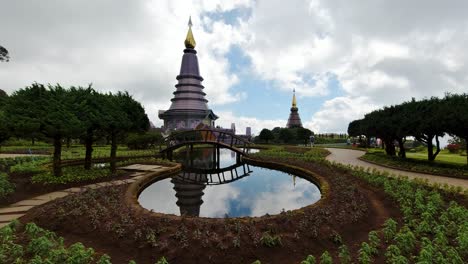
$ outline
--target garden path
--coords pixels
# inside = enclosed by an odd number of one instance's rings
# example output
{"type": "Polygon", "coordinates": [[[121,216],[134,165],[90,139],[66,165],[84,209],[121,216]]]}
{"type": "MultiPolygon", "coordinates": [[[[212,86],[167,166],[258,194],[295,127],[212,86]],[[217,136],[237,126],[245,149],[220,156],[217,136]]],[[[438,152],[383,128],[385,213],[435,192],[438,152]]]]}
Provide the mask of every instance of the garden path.
{"type": "Polygon", "coordinates": [[[168,167],[156,165],[148,165],[134,164],[129,166],[120,168],[118,169],[137,171],[130,175],[131,179],[121,180],[117,180],[92,184],[79,187],[74,187],[60,191],[53,192],[17,202],[4,207],[0,208],[0,228],[6,226],[10,222],[21,217],[27,213],[27,211],[36,206],[44,204],[53,200],[67,196],[74,193],[83,192],[89,189],[96,189],[101,187],[126,184],[131,183],[143,177],[146,173],[164,170],[168,167]]]}
{"type": "Polygon", "coordinates": [[[434,175],[428,174],[405,171],[386,167],[367,162],[359,159],[362,156],[366,153],[364,151],[348,149],[326,148],[331,154],[326,157],[327,161],[332,161],[346,165],[359,166],[365,168],[376,169],[379,171],[385,171],[395,175],[399,175],[406,176],[411,179],[418,178],[423,179],[427,179],[431,183],[447,184],[455,186],[460,186],[468,190],[468,180],[448,177],[434,175]]]}

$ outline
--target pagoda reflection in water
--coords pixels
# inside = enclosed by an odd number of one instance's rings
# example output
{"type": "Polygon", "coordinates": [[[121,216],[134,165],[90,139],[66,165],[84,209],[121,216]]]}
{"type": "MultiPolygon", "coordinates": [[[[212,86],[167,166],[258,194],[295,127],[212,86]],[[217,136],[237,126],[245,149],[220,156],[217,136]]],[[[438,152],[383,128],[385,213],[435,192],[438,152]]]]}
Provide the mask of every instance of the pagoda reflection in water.
{"type": "Polygon", "coordinates": [[[176,204],[180,209],[180,214],[188,216],[199,216],[200,212],[200,208],[203,203],[204,188],[208,185],[217,185],[229,183],[240,179],[250,175],[251,171],[249,165],[245,163],[239,162],[232,165],[220,168],[218,153],[214,148],[205,148],[196,150],[197,155],[194,155],[193,151],[187,151],[181,155],[186,157],[182,160],[183,170],[177,176],[173,177],[171,181],[174,185],[174,189],[176,193],[177,200],[176,204]]]}

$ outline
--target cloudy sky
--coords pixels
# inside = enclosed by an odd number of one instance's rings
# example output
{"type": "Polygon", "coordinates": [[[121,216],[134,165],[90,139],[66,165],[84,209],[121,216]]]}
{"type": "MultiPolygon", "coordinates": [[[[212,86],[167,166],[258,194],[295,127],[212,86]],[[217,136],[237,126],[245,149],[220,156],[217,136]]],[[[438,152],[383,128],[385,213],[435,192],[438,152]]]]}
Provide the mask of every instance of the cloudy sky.
{"type": "Polygon", "coordinates": [[[188,17],[192,16],[193,26],[201,72],[210,106],[220,117],[217,124],[227,127],[234,121],[239,131],[250,125],[256,133],[263,127],[285,126],[289,114],[292,92],[296,88],[300,116],[305,126],[316,132],[345,132],[349,122],[376,108],[416,98],[442,96],[446,92],[468,92],[468,1],[462,0],[362,0],[358,1],[340,0],[267,0],[236,0],[232,1],[210,0],[135,0],[131,1],[103,0],[17,0],[2,2],[0,12],[0,44],[10,51],[11,60],[7,63],[0,63],[0,88],[10,93],[34,82],[81,86],[91,83],[97,90],[108,91],[127,90],[144,105],[149,117],[156,126],[163,125],[157,116],[158,109],[168,109],[182,58],[188,17]]]}

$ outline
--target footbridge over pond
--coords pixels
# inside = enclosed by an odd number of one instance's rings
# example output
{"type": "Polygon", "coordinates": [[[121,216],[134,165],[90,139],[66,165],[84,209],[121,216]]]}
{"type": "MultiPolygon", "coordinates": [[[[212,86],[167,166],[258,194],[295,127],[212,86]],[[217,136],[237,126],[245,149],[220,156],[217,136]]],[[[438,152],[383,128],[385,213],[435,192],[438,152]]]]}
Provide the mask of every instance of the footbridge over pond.
{"type": "Polygon", "coordinates": [[[163,156],[171,160],[173,151],[185,146],[193,150],[194,145],[211,145],[215,146],[219,153],[219,148],[227,148],[239,154],[238,156],[248,156],[250,148],[253,144],[251,142],[245,139],[227,131],[212,129],[201,129],[199,130],[190,130],[179,132],[174,132],[165,139],[165,148],[160,151],[163,156]]]}

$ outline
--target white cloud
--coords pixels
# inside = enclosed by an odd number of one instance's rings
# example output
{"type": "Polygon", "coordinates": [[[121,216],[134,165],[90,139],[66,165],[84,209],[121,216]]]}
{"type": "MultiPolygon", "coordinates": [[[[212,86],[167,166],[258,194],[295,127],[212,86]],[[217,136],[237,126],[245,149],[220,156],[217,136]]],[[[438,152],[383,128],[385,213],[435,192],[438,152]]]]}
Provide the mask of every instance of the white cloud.
{"type": "Polygon", "coordinates": [[[305,126],[311,128],[316,133],[325,133],[323,132],[331,133],[333,132],[338,133],[347,131],[349,120],[359,119],[364,117],[365,114],[377,108],[377,106],[372,104],[369,98],[365,97],[336,97],[336,98],[326,101],[320,110],[314,114],[311,121],[305,122],[305,126]]]}
{"type": "Polygon", "coordinates": [[[243,32],[247,35],[246,42],[242,44],[245,52],[252,60],[252,68],[260,78],[273,81],[279,89],[290,89],[295,87],[299,96],[321,96],[328,95],[331,83],[326,81],[314,81],[320,76],[335,76],[340,83],[343,93],[340,98],[326,101],[310,121],[305,122],[324,132],[344,132],[349,122],[355,117],[380,106],[400,103],[413,97],[418,98],[434,96],[441,96],[446,92],[468,92],[468,56],[465,50],[468,43],[468,18],[463,10],[468,10],[468,2],[459,0],[446,2],[417,0],[410,3],[402,0],[390,1],[361,1],[357,4],[351,1],[333,0],[329,1],[315,0],[311,1],[301,0],[290,1],[287,5],[282,1],[258,1],[253,8],[252,17],[242,25],[243,32]],[[341,108],[345,101],[347,106],[345,112],[341,108]],[[363,104],[353,105],[356,101],[363,104]]]}
{"type": "Polygon", "coordinates": [[[157,115],[158,107],[168,108],[178,73],[184,48],[183,41],[186,35],[188,18],[191,14],[194,25],[193,30],[196,41],[201,74],[205,79],[204,85],[211,105],[219,105],[233,103],[246,95],[232,93],[230,88],[239,81],[237,75],[229,72],[229,63],[226,58],[226,54],[232,45],[242,41],[242,37],[232,26],[225,24],[222,20],[216,21],[204,18],[206,12],[225,12],[237,8],[245,8],[251,5],[251,1],[247,0],[232,1],[228,3],[221,1],[152,1],[142,0],[129,2],[125,1],[83,1],[79,3],[50,1],[45,1],[25,4],[20,1],[4,3],[0,12],[0,32],[2,32],[2,44],[10,51],[11,61],[0,66],[1,89],[10,93],[34,82],[81,86],[93,83],[96,90],[105,91],[127,90],[143,103],[152,121],[156,124],[160,124],[157,115]]]}

